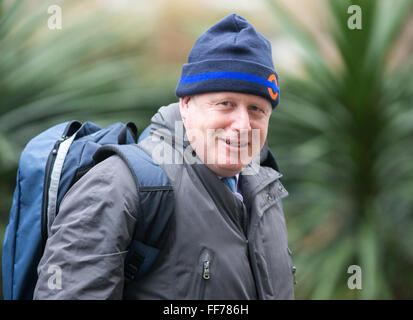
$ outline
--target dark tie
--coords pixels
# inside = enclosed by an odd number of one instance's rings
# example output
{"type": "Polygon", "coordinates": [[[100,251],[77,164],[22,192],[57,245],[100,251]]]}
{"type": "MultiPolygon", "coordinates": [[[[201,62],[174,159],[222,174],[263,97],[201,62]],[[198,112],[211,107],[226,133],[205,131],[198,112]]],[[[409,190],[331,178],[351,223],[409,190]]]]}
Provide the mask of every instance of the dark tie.
{"type": "MultiPolygon", "coordinates": [[[[242,203],[243,201],[243,197],[240,193],[236,191],[236,181],[235,177],[227,177],[225,178],[221,178],[221,180],[233,193],[242,203]]],[[[244,208],[244,212],[242,211],[238,212],[241,214],[237,217],[239,217],[241,225],[245,233],[248,232],[245,230],[247,230],[245,213],[245,206],[244,208]]]]}
{"type": "Polygon", "coordinates": [[[236,191],[236,186],[235,177],[224,177],[226,178],[221,178],[221,180],[224,184],[228,186],[228,187],[235,195],[236,191]]]}

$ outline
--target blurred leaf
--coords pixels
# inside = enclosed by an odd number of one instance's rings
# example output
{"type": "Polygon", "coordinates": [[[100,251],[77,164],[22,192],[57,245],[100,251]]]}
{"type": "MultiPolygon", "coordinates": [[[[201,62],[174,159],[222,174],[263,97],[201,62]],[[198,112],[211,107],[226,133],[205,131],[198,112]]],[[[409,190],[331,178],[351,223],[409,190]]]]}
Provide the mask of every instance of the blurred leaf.
{"type": "MultiPolygon", "coordinates": [[[[412,270],[413,264],[412,255],[407,252],[407,243],[413,244],[413,235],[407,229],[413,225],[413,168],[410,163],[413,156],[413,115],[411,109],[413,86],[413,59],[411,54],[396,67],[388,68],[388,58],[408,17],[412,15],[412,2],[404,0],[386,1],[381,0],[343,1],[327,0],[330,27],[323,36],[335,46],[342,60],[335,66],[328,65],[314,37],[276,0],[269,0],[270,6],[284,29],[302,48],[304,68],[307,72],[301,79],[288,73],[280,74],[281,104],[273,114],[269,131],[269,142],[279,161],[290,196],[284,201],[291,245],[295,249],[297,276],[301,281],[296,287],[296,294],[301,298],[314,298],[318,299],[341,298],[384,299],[394,297],[411,298],[413,283],[404,281],[400,269],[412,270]],[[353,264],[360,265],[363,273],[363,290],[350,290],[347,286],[347,267],[353,264]],[[362,30],[350,30],[347,26],[348,15],[347,8],[351,5],[359,5],[362,10],[362,30]],[[300,270],[306,273],[300,278],[300,270]]],[[[410,270],[407,278],[412,279],[413,274],[410,270]]]]}
{"type": "Polygon", "coordinates": [[[141,73],[147,63],[138,52],[144,47],[146,35],[139,32],[139,20],[119,21],[117,15],[108,11],[98,10],[92,15],[78,15],[71,12],[79,12],[81,1],[61,4],[65,17],[71,16],[70,22],[64,23],[62,30],[48,30],[47,25],[47,2],[29,9],[27,1],[10,1],[7,5],[3,2],[0,14],[0,131],[1,142],[0,163],[4,164],[0,170],[17,165],[18,155],[27,141],[51,125],[72,119],[112,122],[119,121],[120,117],[129,121],[135,120],[142,129],[149,121],[150,117],[159,106],[171,101],[174,92],[149,87],[141,73]],[[129,40],[133,29],[133,43],[129,40]]]}

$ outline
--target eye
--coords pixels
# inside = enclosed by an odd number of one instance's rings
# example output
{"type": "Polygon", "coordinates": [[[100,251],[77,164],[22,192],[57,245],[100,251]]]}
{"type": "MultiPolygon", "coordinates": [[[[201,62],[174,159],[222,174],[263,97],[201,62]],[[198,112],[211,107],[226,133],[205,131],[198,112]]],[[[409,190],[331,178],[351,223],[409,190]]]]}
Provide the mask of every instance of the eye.
{"type": "Polygon", "coordinates": [[[222,101],[224,102],[220,102],[220,104],[225,106],[229,106],[232,104],[228,101],[222,101]]]}
{"type": "Polygon", "coordinates": [[[251,108],[250,109],[255,112],[261,112],[265,114],[265,110],[264,112],[263,108],[258,107],[254,105],[249,107],[251,108]]]}

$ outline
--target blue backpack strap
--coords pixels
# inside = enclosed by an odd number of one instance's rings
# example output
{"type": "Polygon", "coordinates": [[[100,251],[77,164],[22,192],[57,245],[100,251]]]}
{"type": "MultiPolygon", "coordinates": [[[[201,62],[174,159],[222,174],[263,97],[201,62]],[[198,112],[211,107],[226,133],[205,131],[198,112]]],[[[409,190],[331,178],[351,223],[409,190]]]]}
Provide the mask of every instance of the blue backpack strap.
{"type": "Polygon", "coordinates": [[[139,136],[138,141],[138,143],[148,137],[150,133],[151,129],[151,125],[148,125],[144,130],[139,136]]]}
{"type": "Polygon", "coordinates": [[[126,283],[143,276],[149,272],[167,238],[169,221],[174,211],[174,199],[173,190],[168,178],[162,168],[155,164],[150,156],[144,151],[136,145],[107,145],[102,147],[95,153],[94,159],[96,163],[100,162],[112,155],[116,154],[123,160],[130,170],[135,182],[139,198],[137,222],[136,223],[133,237],[125,262],[125,279],[126,283]]]}
{"type": "Polygon", "coordinates": [[[121,145],[128,144],[128,131],[132,136],[132,137],[135,142],[136,143],[138,139],[138,130],[136,126],[133,122],[129,122],[125,124],[121,130],[118,136],[118,144],[121,145]]]}

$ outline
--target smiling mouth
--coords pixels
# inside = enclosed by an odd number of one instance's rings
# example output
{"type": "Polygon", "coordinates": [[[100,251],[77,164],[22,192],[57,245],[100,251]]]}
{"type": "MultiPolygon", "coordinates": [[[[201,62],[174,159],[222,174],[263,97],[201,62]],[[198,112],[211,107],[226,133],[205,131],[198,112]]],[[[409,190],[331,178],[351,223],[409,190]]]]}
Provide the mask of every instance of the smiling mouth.
{"type": "Polygon", "coordinates": [[[229,138],[225,139],[220,139],[223,141],[228,145],[232,147],[242,148],[248,146],[248,142],[242,142],[238,140],[234,139],[230,139],[229,138]]]}

